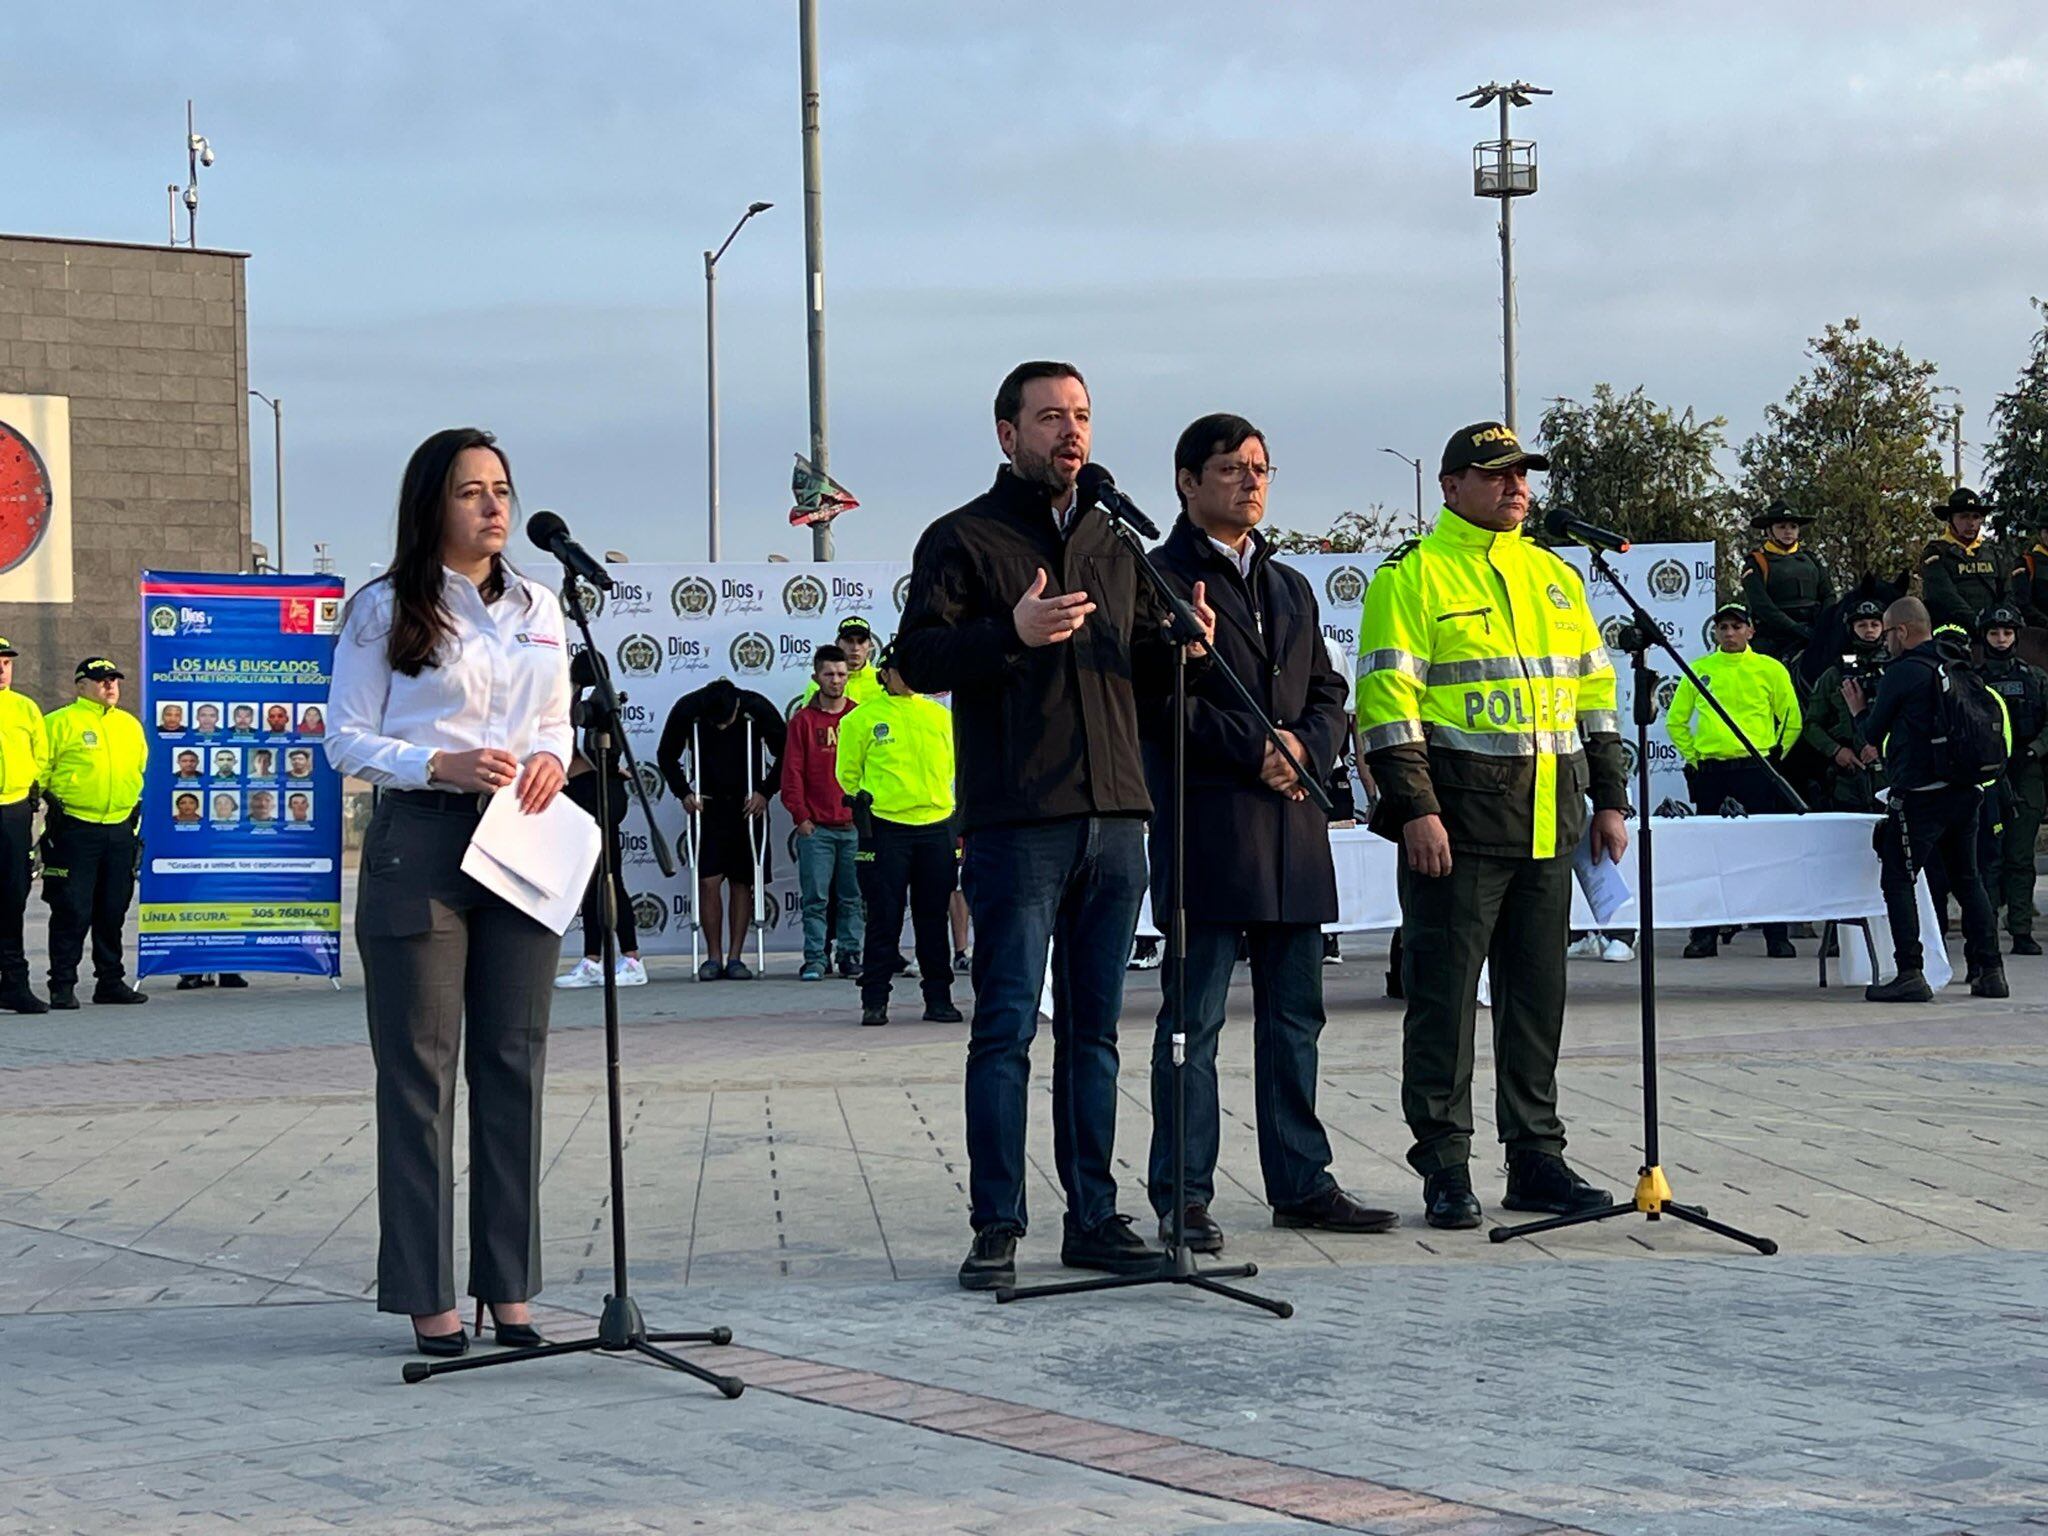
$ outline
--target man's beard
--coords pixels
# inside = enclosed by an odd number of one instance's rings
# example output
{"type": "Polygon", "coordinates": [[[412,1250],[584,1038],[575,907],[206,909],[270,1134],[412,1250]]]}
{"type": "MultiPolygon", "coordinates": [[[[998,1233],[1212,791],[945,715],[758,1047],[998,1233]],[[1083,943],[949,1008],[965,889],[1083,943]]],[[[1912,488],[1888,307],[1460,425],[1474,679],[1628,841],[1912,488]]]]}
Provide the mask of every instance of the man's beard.
{"type": "Polygon", "coordinates": [[[1057,495],[1063,496],[1074,488],[1075,479],[1067,477],[1050,455],[1035,455],[1019,444],[1012,461],[1013,472],[1025,481],[1047,487],[1057,495]]]}

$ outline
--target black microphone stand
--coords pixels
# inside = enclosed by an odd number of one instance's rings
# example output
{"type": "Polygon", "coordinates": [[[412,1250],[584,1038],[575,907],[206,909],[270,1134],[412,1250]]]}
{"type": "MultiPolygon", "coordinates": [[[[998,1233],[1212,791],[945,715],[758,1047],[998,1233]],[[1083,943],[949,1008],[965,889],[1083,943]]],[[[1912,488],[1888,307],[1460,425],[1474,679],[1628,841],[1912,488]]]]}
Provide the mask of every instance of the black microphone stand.
{"type": "Polygon", "coordinates": [[[585,754],[595,767],[597,815],[600,843],[597,871],[602,918],[601,955],[603,970],[613,1280],[596,1336],[449,1360],[406,1362],[401,1372],[406,1383],[419,1383],[435,1375],[584,1352],[636,1353],[716,1387],[728,1399],[738,1398],[745,1388],[740,1378],[717,1374],[656,1346],[671,1343],[730,1344],[732,1331],[724,1325],[693,1332],[649,1332],[640,1308],[628,1290],[616,932],[617,902],[614,888],[606,765],[616,732],[663,874],[673,877],[676,867],[658,831],[619,712],[620,701],[593,638],[575,574],[567,571],[561,599],[594,663],[594,681],[586,721],[585,754]]]}
{"type": "MultiPolygon", "coordinates": [[[[1256,1263],[1206,1270],[1198,1269],[1186,1236],[1185,1007],[1185,764],[1187,725],[1187,646],[1205,641],[1205,633],[1190,604],[1177,593],[1158,570],[1137,531],[1113,510],[1105,508],[1113,530],[1134,556],[1140,573],[1170,613],[1166,636],[1174,647],[1171,846],[1172,850],[1171,909],[1164,929],[1167,943],[1166,971],[1173,1078],[1173,1194],[1172,1243],[1156,1268],[1147,1272],[1025,1287],[1000,1287],[994,1292],[998,1302],[1163,1284],[1187,1286],[1257,1307],[1283,1319],[1293,1315],[1293,1305],[1220,1283],[1259,1274],[1256,1263]]],[[[1328,815],[1332,806],[1326,788],[1287,745],[1259,702],[1211,645],[1209,666],[1229,682],[1312,800],[1328,815]]]]}
{"type": "Polygon", "coordinates": [[[1616,575],[1600,550],[1592,549],[1590,564],[1610,581],[1631,610],[1632,620],[1618,642],[1631,658],[1637,767],[1638,832],[1635,846],[1641,940],[1639,948],[1644,1115],[1644,1158],[1632,1198],[1600,1208],[1489,1230],[1490,1240],[1497,1243],[1639,1212],[1652,1222],[1669,1216],[1746,1245],[1769,1257],[1779,1250],[1775,1242],[1712,1219],[1704,1207],[1677,1202],[1660,1161],[1657,1088],[1654,861],[1650,805],[1648,728],[1656,713],[1655,690],[1660,676],[1648,666],[1647,656],[1652,645],[1666,653],[1735,736],[1750,757],[1764,767],[1799,814],[1809,808],[1710,693],[1661,628],[1616,575]]]}

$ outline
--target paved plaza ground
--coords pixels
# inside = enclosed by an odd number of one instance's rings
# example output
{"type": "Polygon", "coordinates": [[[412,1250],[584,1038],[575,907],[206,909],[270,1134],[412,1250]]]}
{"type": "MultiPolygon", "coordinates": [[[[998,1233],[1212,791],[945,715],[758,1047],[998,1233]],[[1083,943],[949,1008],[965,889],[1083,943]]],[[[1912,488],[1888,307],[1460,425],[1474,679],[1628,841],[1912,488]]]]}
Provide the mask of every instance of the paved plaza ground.
{"type": "MultiPolygon", "coordinates": [[[[1374,1532],[1395,1535],[2048,1532],[2048,961],[2011,961],[2014,999],[1880,1010],[1744,937],[1716,962],[1664,961],[1664,1163],[1679,1193],[1782,1244],[1768,1260],[1686,1226],[1630,1219],[1511,1245],[1423,1227],[1397,1106],[1399,1006],[1381,997],[1383,940],[1353,940],[1331,983],[1321,1095],[1345,1184],[1407,1213],[1398,1233],[1349,1238],[1273,1230],[1259,1197],[1247,1029],[1226,1032],[1220,1222],[1291,1320],[1167,1288],[999,1306],[953,1285],[967,1236],[959,1026],[856,1027],[852,987],[787,979],[701,987],[659,960],[654,985],[625,994],[626,1123],[634,1288],[656,1327],[731,1326],[734,1345],[685,1351],[750,1383],[736,1403],[646,1364],[590,1355],[403,1386],[407,1325],[372,1309],[375,1236],[370,1076],[359,985],[262,978],[247,992],[176,994],[159,978],[151,1004],[0,1024],[0,1532],[405,1532],[1374,1532]]],[[[542,1325],[562,1337],[590,1331],[611,1279],[600,1000],[588,991],[559,996],[548,1081],[542,1325]]],[[[1575,1162],[1619,1192],[1641,1160],[1636,968],[1575,962],[1563,1091],[1575,1162]]],[[[1145,1061],[1157,980],[1134,976],[1119,1145],[1125,1211],[1144,1211],[1145,1061]]],[[[1030,1278],[1061,1277],[1043,1045],[1032,1129],[1034,1227],[1020,1254],[1030,1278]]],[[[1492,1207],[1500,1188],[1488,1122],[1479,1191],[1492,1207]]]]}

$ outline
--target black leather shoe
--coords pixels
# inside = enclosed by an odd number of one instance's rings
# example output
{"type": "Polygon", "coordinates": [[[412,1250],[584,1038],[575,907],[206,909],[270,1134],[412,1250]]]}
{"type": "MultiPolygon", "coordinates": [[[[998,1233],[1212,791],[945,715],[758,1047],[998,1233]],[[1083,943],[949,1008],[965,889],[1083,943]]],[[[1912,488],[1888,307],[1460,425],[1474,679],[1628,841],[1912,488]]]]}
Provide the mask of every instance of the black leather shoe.
{"type": "Polygon", "coordinates": [[[1160,1266],[1164,1256],[1158,1251],[1144,1244],[1134,1231],[1131,1217],[1114,1215],[1090,1228],[1078,1228],[1070,1216],[1066,1217],[1060,1260],[1066,1267],[1095,1270],[1115,1274],[1146,1273],[1160,1266]]]}
{"type": "Polygon", "coordinates": [[[1480,1225],[1483,1217],[1482,1207],[1472,1189],[1468,1167],[1459,1165],[1426,1175],[1424,1181],[1425,1219],[1431,1227],[1450,1230],[1474,1229],[1480,1225]]]}
{"type": "Polygon", "coordinates": [[[860,1023],[864,1026],[885,1026],[888,1022],[888,1013],[886,1004],[863,1005],[860,1023]]]}
{"type": "Polygon", "coordinates": [[[415,1324],[414,1333],[416,1350],[421,1354],[434,1357],[451,1358],[464,1355],[468,1348],[468,1333],[461,1325],[451,1334],[428,1335],[421,1332],[415,1324]]]}
{"type": "Polygon", "coordinates": [[[209,984],[207,980],[203,975],[190,973],[180,975],[175,986],[174,990],[179,992],[202,989],[209,984]]]}
{"type": "Polygon", "coordinates": [[[0,1011],[8,1011],[23,1015],[39,1015],[48,1013],[50,1005],[32,991],[27,982],[23,981],[0,989],[0,1011]]]}
{"type": "Polygon", "coordinates": [[[223,989],[247,989],[249,984],[244,976],[238,973],[220,973],[217,984],[223,989]]]}
{"type": "Polygon", "coordinates": [[[1603,1208],[1615,1203],[1610,1191],[1592,1186],[1569,1167],[1562,1157],[1551,1152],[1510,1153],[1506,1189],[1502,1203],[1509,1210],[1563,1215],[1603,1208]]]}
{"type": "Polygon", "coordinates": [[[1683,951],[1683,957],[1688,959],[1711,958],[1716,957],[1718,952],[1718,942],[1714,937],[1710,936],[1705,938],[1692,940],[1687,943],[1683,951]]]}
{"type": "MultiPolygon", "coordinates": [[[[1190,1201],[1184,1209],[1184,1234],[1187,1245],[1195,1253],[1220,1254],[1224,1247],[1224,1234],[1210,1214],[1207,1206],[1199,1201],[1190,1201]]],[[[1173,1241],[1173,1220],[1170,1212],[1159,1218],[1158,1229],[1161,1246],[1170,1249],[1173,1241]]]]}
{"type": "Polygon", "coordinates": [[[1272,1222],[1275,1227],[1317,1230],[1344,1233],[1380,1233],[1392,1230],[1399,1225],[1399,1215],[1394,1211],[1366,1206],[1335,1185],[1300,1205],[1273,1208],[1272,1222]]]}
{"type": "Polygon", "coordinates": [[[99,982],[95,987],[93,998],[94,1004],[135,1005],[146,1003],[148,999],[146,994],[128,985],[124,980],[99,982]]]}
{"type": "Polygon", "coordinates": [[[2016,934],[2011,937],[2010,953],[2014,955],[2029,956],[2039,956],[2043,953],[2042,946],[2029,934],[2016,934]]]}
{"type": "Polygon", "coordinates": [[[964,1022],[964,1015],[948,1001],[927,1003],[922,1016],[924,1021],[951,1024],[964,1022]]]}
{"type": "Polygon", "coordinates": [[[959,1271],[959,1286],[970,1291],[995,1289],[1015,1285],[1015,1253],[1019,1234],[1010,1227],[989,1227],[976,1232],[968,1255],[959,1271]]]}
{"type": "Polygon", "coordinates": [[[1775,959],[1794,959],[1798,957],[1796,947],[1787,939],[1767,940],[1767,957],[1775,959]]]}
{"type": "Polygon", "coordinates": [[[1864,994],[1867,1001],[1882,1003],[1924,1003],[1932,1000],[1934,995],[1921,970],[1901,971],[1891,981],[1867,986],[1864,994]]]}
{"type": "Polygon", "coordinates": [[[74,986],[52,982],[50,986],[49,1007],[54,1010],[77,1010],[80,1006],[74,986]]]}
{"type": "Polygon", "coordinates": [[[1986,966],[1971,984],[1970,988],[1972,996],[1988,998],[2006,998],[2010,996],[2008,984],[2002,965],[1986,966]]]}

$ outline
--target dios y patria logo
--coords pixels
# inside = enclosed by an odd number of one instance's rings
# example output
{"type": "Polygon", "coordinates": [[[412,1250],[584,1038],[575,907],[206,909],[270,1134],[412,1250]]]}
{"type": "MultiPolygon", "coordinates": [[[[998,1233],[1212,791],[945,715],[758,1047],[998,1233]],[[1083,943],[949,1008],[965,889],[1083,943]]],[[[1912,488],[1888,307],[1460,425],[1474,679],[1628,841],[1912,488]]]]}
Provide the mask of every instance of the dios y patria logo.
{"type": "Polygon", "coordinates": [[[830,598],[832,611],[837,615],[862,614],[875,606],[876,593],[871,583],[855,578],[833,576],[830,582],[830,598]]]}
{"type": "Polygon", "coordinates": [[[616,654],[619,667],[628,676],[637,677],[654,676],[662,670],[663,648],[654,637],[643,633],[634,633],[619,643],[616,654]]]}
{"type": "Polygon", "coordinates": [[[1654,696],[1657,716],[1667,716],[1677,692],[1682,683],[1682,679],[1677,677],[1666,677],[1657,685],[1654,696]]]}
{"type": "Polygon", "coordinates": [[[750,580],[722,577],[717,582],[718,605],[728,614],[759,612],[765,608],[766,589],[763,584],[750,580]]]}
{"type": "Polygon", "coordinates": [[[605,611],[606,601],[604,592],[593,584],[579,577],[575,579],[574,586],[579,602],[586,616],[592,620],[599,619],[605,611]]]}
{"type": "Polygon", "coordinates": [[[671,592],[671,604],[676,616],[686,619],[702,619],[710,617],[718,607],[718,592],[711,582],[701,577],[691,576],[676,581],[671,592]]]}
{"type": "Polygon", "coordinates": [[[175,636],[178,628],[178,611],[175,606],[168,604],[155,604],[149,610],[149,623],[150,633],[154,636],[175,636]]]}
{"type": "Polygon", "coordinates": [[[1654,599],[1670,602],[1684,600],[1690,593],[1693,575],[1685,563],[1675,559],[1665,558],[1657,560],[1650,568],[1646,577],[1646,583],[1654,599]]]}
{"type": "Polygon", "coordinates": [[[670,634],[665,641],[669,672],[691,673],[711,670],[714,658],[712,645],[704,639],[670,634]]]}
{"type": "Polygon", "coordinates": [[[747,631],[734,638],[729,651],[729,659],[734,670],[744,675],[763,675],[772,669],[776,655],[776,646],[766,635],[756,631],[747,631]]]}
{"type": "Polygon", "coordinates": [[[1599,622],[1599,632],[1603,643],[1610,651],[1619,649],[1622,635],[1629,623],[1628,616],[1620,614],[1611,614],[1599,622]]]}
{"type": "Polygon", "coordinates": [[[899,615],[905,612],[911,579],[908,572],[897,579],[892,590],[892,597],[895,608],[899,615]]]}
{"type": "Polygon", "coordinates": [[[660,933],[665,931],[669,920],[669,906],[658,894],[642,892],[633,894],[631,903],[636,925],[642,933],[660,933]]]}
{"type": "Polygon", "coordinates": [[[651,763],[641,762],[636,765],[639,784],[645,792],[650,802],[659,802],[666,794],[666,785],[657,767],[651,763]]]}
{"type": "Polygon", "coordinates": [[[822,615],[827,607],[828,595],[825,584],[815,576],[804,574],[792,578],[785,583],[782,592],[782,602],[787,614],[799,618],[814,618],[822,615]]]}
{"type": "Polygon", "coordinates": [[[1325,589],[1327,600],[1337,606],[1343,607],[1362,603],[1369,580],[1364,571],[1355,566],[1345,565],[1333,569],[1326,578],[1325,589]]]}

